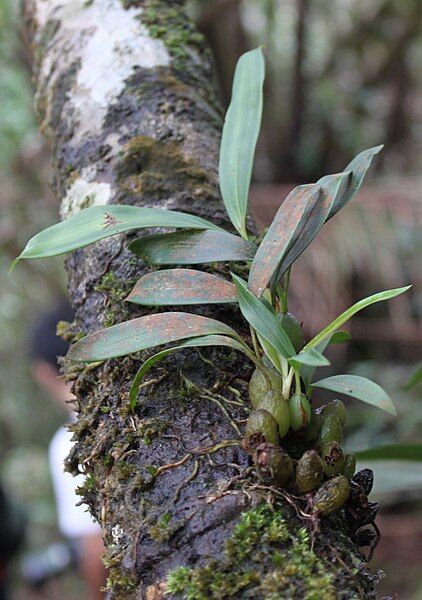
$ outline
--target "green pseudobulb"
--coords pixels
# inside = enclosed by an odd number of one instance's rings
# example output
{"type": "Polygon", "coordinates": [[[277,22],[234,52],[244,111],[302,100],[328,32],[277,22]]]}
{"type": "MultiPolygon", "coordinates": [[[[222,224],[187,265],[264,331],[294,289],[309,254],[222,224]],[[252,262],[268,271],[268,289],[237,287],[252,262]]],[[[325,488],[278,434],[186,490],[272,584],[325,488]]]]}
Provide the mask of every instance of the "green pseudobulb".
{"type": "Polygon", "coordinates": [[[251,441],[257,438],[263,437],[266,442],[276,445],[280,444],[279,443],[278,423],[268,410],[258,409],[253,411],[247,420],[246,427],[246,437],[251,441]]]}
{"type": "Polygon", "coordinates": [[[350,485],[346,477],[342,476],[339,476],[326,482],[317,490],[313,499],[314,507],[322,516],[327,516],[337,511],[347,500],[350,492],[350,485]]]}
{"type": "Polygon", "coordinates": [[[345,460],[343,452],[338,442],[334,441],[326,444],[322,447],[322,458],[324,465],[324,472],[328,477],[332,477],[338,475],[344,470],[345,460]]]}
{"type": "Polygon", "coordinates": [[[322,418],[321,428],[319,436],[318,441],[321,448],[325,445],[335,441],[336,442],[341,443],[343,439],[343,430],[339,420],[336,416],[330,414],[322,418]]]}
{"type": "Polygon", "coordinates": [[[269,485],[274,485],[280,487],[284,486],[291,478],[293,474],[293,463],[291,457],[281,447],[266,443],[263,443],[258,446],[254,453],[253,460],[259,476],[262,481],[269,485]]]}
{"type": "Polygon", "coordinates": [[[271,390],[281,390],[282,386],[282,380],[280,375],[272,366],[267,368],[267,379],[261,370],[257,368],[254,371],[250,380],[248,392],[251,403],[254,408],[257,408],[260,400],[271,390]]]}
{"type": "Polygon", "coordinates": [[[304,346],[304,340],[302,328],[297,318],[292,314],[287,312],[279,315],[279,320],[284,330],[290,339],[294,348],[296,352],[300,352],[304,346]]]}
{"type": "Polygon", "coordinates": [[[322,459],[315,450],[310,450],[305,452],[298,462],[296,468],[296,486],[299,492],[306,493],[316,489],[322,481],[324,474],[324,465],[322,459]]]}
{"type": "Polygon", "coordinates": [[[291,427],[293,431],[297,431],[302,428],[307,427],[310,422],[311,418],[311,409],[309,401],[305,395],[301,393],[297,393],[290,397],[288,402],[289,406],[290,419],[291,423],[291,427]]]}
{"type": "Polygon", "coordinates": [[[345,454],[345,458],[343,470],[343,474],[349,479],[351,479],[355,473],[356,467],[356,458],[355,454],[351,453],[345,454]]]}
{"type": "Polygon", "coordinates": [[[278,429],[280,437],[283,438],[287,433],[290,427],[290,415],[287,401],[282,397],[281,391],[275,391],[271,390],[265,394],[258,403],[256,407],[258,409],[262,409],[266,410],[272,414],[278,424],[278,429]]]}
{"type": "Polygon", "coordinates": [[[337,417],[341,425],[344,426],[346,421],[346,408],[344,404],[341,400],[335,399],[334,400],[321,407],[319,411],[323,418],[329,415],[333,415],[333,416],[337,417]]]}

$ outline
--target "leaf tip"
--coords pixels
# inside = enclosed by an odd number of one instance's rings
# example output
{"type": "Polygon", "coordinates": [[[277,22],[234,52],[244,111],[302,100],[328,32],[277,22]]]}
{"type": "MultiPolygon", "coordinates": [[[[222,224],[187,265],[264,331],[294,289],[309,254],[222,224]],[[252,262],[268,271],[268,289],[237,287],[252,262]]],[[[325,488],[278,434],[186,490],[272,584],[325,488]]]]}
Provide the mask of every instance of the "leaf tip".
{"type": "Polygon", "coordinates": [[[390,404],[389,402],[388,409],[386,406],[386,411],[393,416],[398,416],[398,411],[396,407],[390,399],[390,404]]]}
{"type": "Polygon", "coordinates": [[[11,275],[18,263],[21,259],[22,255],[19,255],[19,256],[15,258],[11,264],[10,269],[9,267],[8,275],[11,275]]]}

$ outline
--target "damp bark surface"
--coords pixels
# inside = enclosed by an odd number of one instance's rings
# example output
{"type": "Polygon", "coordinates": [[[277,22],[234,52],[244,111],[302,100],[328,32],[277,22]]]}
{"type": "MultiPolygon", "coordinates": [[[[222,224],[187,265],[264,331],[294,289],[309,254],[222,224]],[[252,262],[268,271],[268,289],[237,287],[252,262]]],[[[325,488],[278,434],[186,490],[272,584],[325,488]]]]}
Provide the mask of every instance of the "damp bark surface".
{"type": "MultiPolygon", "coordinates": [[[[73,428],[75,445],[67,462],[68,470],[87,474],[80,495],[103,528],[111,598],[159,600],[166,590],[168,598],[373,598],[377,575],[370,576],[361,554],[349,538],[341,515],[323,521],[321,533],[312,541],[296,510],[284,498],[257,484],[240,441],[248,413],[247,384],[253,367],[233,350],[180,351],[151,372],[141,387],[138,404],[133,413],[128,408],[128,391],[134,374],[148,354],[139,354],[87,367],[64,364],[66,375],[73,382],[78,420],[73,428]],[[265,503],[274,507],[268,514],[265,503]]],[[[227,225],[218,189],[217,164],[223,118],[214,84],[212,64],[205,42],[183,11],[183,2],[158,0],[23,0],[24,33],[32,56],[36,102],[42,130],[50,143],[54,168],[53,188],[61,202],[62,219],[90,205],[116,203],[181,210],[227,225]]],[[[75,323],[60,326],[62,334],[71,342],[84,334],[152,311],[123,301],[141,274],[150,268],[125,249],[132,235],[109,238],[69,256],[66,263],[70,297],[76,314],[75,323]]],[[[247,334],[238,311],[231,304],[204,308],[188,307],[184,310],[217,318],[247,334]]],[[[226,264],[216,264],[210,272],[229,275],[226,264]]]]}

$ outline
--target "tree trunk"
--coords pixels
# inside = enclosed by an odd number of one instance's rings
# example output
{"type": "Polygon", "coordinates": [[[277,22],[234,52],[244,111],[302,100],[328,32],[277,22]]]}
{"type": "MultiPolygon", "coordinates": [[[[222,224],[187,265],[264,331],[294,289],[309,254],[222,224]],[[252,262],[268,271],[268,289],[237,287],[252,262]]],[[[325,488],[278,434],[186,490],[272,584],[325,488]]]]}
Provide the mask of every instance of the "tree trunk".
{"type": "MultiPolygon", "coordinates": [[[[249,457],[238,442],[248,408],[240,401],[247,398],[247,382],[252,367],[232,352],[218,350],[202,355],[192,350],[177,354],[157,369],[143,387],[135,414],[128,411],[128,391],[133,375],[145,353],[82,369],[64,365],[67,375],[74,383],[78,420],[74,428],[75,445],[67,464],[68,469],[87,473],[81,495],[103,528],[112,598],[162,598],[165,590],[170,598],[292,598],[373,598],[375,577],[367,573],[364,560],[348,536],[342,515],[323,520],[321,533],[313,534],[314,550],[300,512],[307,504],[292,505],[292,498],[258,484],[251,471],[249,457]]],[[[43,129],[50,142],[55,169],[54,189],[62,199],[61,212],[63,218],[91,204],[121,203],[183,210],[224,224],[226,220],[219,197],[217,182],[218,152],[222,120],[213,85],[213,73],[203,39],[190,24],[178,0],[24,0],[25,33],[33,56],[37,105],[43,129]]],[[[146,312],[121,302],[137,278],[149,269],[126,250],[122,235],[73,253],[67,260],[69,291],[77,320],[63,332],[70,338],[146,312]]],[[[239,314],[232,308],[213,308],[200,311],[241,328],[239,314]]]]}

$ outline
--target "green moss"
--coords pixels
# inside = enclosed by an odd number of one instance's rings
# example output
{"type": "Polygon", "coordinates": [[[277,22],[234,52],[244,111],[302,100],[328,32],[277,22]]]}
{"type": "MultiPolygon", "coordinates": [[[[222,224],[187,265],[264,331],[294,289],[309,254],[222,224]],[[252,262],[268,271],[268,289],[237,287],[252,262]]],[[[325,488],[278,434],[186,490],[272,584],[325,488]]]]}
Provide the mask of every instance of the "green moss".
{"type": "Polygon", "coordinates": [[[116,600],[127,600],[128,594],[136,588],[137,584],[137,579],[122,571],[121,565],[123,558],[122,552],[119,546],[115,546],[110,544],[102,558],[104,564],[108,571],[107,583],[106,587],[113,590],[113,597],[116,600]]]}
{"type": "Polygon", "coordinates": [[[250,555],[254,547],[265,542],[273,543],[278,542],[284,542],[289,540],[289,533],[286,523],[281,514],[274,513],[266,506],[262,506],[261,508],[245,513],[242,519],[235,527],[232,534],[227,542],[226,549],[226,553],[228,557],[235,560],[244,559],[250,555]]]}
{"type": "Polygon", "coordinates": [[[311,547],[308,531],[302,528],[295,534],[290,533],[286,521],[280,511],[265,504],[245,513],[227,541],[223,559],[218,562],[214,560],[205,566],[192,569],[185,567],[180,567],[170,572],[167,581],[167,594],[182,594],[183,599],[194,600],[238,598],[240,592],[247,590],[247,597],[260,598],[267,600],[278,600],[282,598],[299,598],[305,600],[334,600],[336,595],[333,583],[334,577],[327,566],[311,547]]]}
{"type": "Polygon", "coordinates": [[[137,432],[140,437],[145,445],[150,445],[155,437],[159,437],[167,429],[169,425],[167,421],[161,420],[155,417],[148,418],[142,419],[137,428],[137,432]]]}
{"type": "Polygon", "coordinates": [[[213,190],[207,182],[209,175],[206,170],[201,168],[193,161],[184,158],[176,143],[157,141],[152,138],[144,136],[136,136],[123,149],[119,163],[116,169],[116,178],[122,190],[134,195],[156,195],[160,197],[167,191],[172,194],[176,191],[186,192],[190,190],[191,194],[211,195],[213,190]]]}
{"type": "Polygon", "coordinates": [[[117,462],[118,476],[119,480],[126,480],[133,477],[137,472],[138,470],[136,466],[123,460],[121,460],[117,462]]]}
{"type": "Polygon", "coordinates": [[[86,335],[85,332],[78,331],[77,327],[76,322],[70,323],[66,321],[58,321],[56,328],[56,335],[66,341],[70,343],[74,343],[86,335]]]}
{"type": "Polygon", "coordinates": [[[83,486],[80,486],[80,489],[82,491],[77,493],[80,495],[86,491],[91,491],[95,489],[96,485],[94,476],[90,474],[88,474],[85,479],[83,486]]]}
{"type": "Polygon", "coordinates": [[[252,570],[246,571],[240,574],[230,572],[224,573],[219,570],[219,565],[216,561],[212,561],[210,565],[193,571],[183,567],[178,568],[171,572],[168,578],[166,592],[168,594],[183,594],[183,598],[190,600],[204,600],[229,598],[238,597],[239,592],[251,586],[255,586],[259,583],[260,573],[256,570],[252,570]]]}
{"type": "Polygon", "coordinates": [[[172,518],[170,513],[165,513],[150,529],[150,534],[151,538],[158,542],[162,543],[167,542],[170,538],[172,534],[173,530],[170,523],[172,518]]]}
{"type": "Polygon", "coordinates": [[[134,281],[130,280],[121,280],[112,272],[107,272],[102,278],[99,284],[94,287],[95,291],[102,293],[107,297],[107,308],[104,313],[104,327],[115,325],[117,316],[124,318],[124,317],[129,315],[128,309],[125,310],[125,303],[122,302],[127,296],[134,284],[134,281]]]}
{"type": "Polygon", "coordinates": [[[181,72],[186,67],[186,63],[191,61],[189,54],[189,48],[195,48],[198,52],[202,52],[205,44],[203,35],[199,33],[195,26],[188,18],[182,6],[183,2],[178,2],[175,0],[172,4],[177,6],[166,5],[160,0],[147,0],[144,11],[141,15],[142,24],[147,27],[152,37],[163,41],[173,59],[173,68],[181,72]]]}

